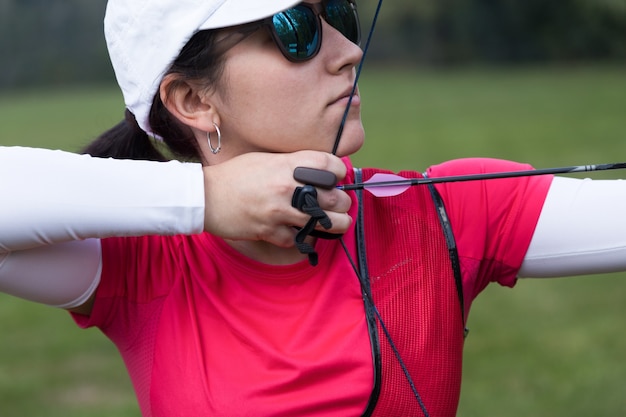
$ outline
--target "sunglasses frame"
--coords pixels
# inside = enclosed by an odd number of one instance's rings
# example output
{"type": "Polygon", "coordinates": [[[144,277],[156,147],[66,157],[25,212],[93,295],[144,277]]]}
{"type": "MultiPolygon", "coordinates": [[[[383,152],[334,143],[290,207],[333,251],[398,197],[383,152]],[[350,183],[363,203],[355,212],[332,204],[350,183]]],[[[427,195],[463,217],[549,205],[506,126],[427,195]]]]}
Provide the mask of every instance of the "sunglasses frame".
{"type": "Polygon", "coordinates": [[[359,46],[361,39],[360,21],[355,0],[325,0],[315,3],[301,3],[294,7],[304,7],[308,9],[313,13],[315,20],[316,28],[318,32],[318,41],[312,53],[304,57],[296,57],[291,54],[280,38],[273,21],[274,17],[292,9],[287,10],[261,20],[260,24],[268,27],[275,43],[281,52],[289,61],[296,62],[304,62],[313,58],[318,54],[322,44],[322,18],[330,25],[341,33],[346,36],[340,29],[336,28],[328,21],[327,14],[327,5],[332,1],[344,1],[348,4],[352,11],[355,21],[357,33],[357,38],[356,42],[349,40],[359,46]]]}

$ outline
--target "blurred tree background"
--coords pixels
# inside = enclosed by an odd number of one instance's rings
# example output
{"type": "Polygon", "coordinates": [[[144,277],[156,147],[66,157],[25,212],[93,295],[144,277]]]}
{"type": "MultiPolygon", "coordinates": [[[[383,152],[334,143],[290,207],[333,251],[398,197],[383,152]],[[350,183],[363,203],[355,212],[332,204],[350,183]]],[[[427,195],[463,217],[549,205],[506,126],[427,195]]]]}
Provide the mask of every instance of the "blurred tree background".
{"type": "MultiPolygon", "coordinates": [[[[386,2],[381,19],[380,32],[377,36],[373,55],[377,58],[429,66],[454,65],[464,65],[476,63],[501,64],[513,64],[547,62],[569,63],[579,61],[625,59],[626,55],[626,0],[566,0],[556,1],[534,0],[416,0],[408,2],[386,2]]],[[[360,8],[373,8],[375,1],[359,2],[360,8]]]]}
{"type": "MultiPolygon", "coordinates": [[[[370,64],[379,63],[428,67],[475,65],[508,65],[546,63],[566,64],[593,61],[626,61],[626,0],[410,0],[412,1],[385,1],[368,60],[370,64]]],[[[114,80],[106,52],[102,27],[106,0],[0,0],[0,90],[29,86],[108,82],[114,80]]],[[[377,1],[363,0],[359,2],[364,33],[368,30],[377,1]]]]}
{"type": "Polygon", "coordinates": [[[0,90],[13,89],[26,86],[33,87],[44,85],[85,84],[114,81],[113,74],[108,58],[103,33],[103,17],[107,0],[0,0],[0,90]]]}

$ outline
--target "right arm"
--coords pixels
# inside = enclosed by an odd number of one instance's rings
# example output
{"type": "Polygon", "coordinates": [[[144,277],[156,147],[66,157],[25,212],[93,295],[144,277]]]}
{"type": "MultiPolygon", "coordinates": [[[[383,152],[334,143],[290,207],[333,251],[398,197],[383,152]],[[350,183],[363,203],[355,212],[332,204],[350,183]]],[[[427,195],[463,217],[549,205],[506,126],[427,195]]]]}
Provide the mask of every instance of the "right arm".
{"type": "Polygon", "coordinates": [[[0,291],[28,300],[80,312],[89,313],[91,299],[99,283],[101,268],[100,238],[112,236],[135,236],[147,234],[201,233],[204,226],[204,190],[202,168],[198,165],[175,162],[161,163],[96,158],[59,151],[16,147],[0,147],[0,260],[0,291]]]}
{"type": "MultiPolygon", "coordinates": [[[[99,239],[112,236],[191,234],[207,231],[229,239],[264,240],[282,246],[293,245],[294,225],[303,226],[309,218],[291,206],[291,195],[298,184],[292,179],[293,169],[300,165],[333,171],[341,179],[346,169],[338,158],[318,152],[300,152],[292,154],[247,154],[213,167],[203,167],[198,164],[171,162],[165,163],[95,158],[89,156],[41,149],[0,147],[0,193],[3,197],[0,206],[0,291],[38,302],[84,312],[99,282],[101,263],[99,239]]],[[[319,191],[320,205],[328,211],[334,225],[333,230],[340,233],[349,227],[349,197],[339,190],[319,191]]]]}

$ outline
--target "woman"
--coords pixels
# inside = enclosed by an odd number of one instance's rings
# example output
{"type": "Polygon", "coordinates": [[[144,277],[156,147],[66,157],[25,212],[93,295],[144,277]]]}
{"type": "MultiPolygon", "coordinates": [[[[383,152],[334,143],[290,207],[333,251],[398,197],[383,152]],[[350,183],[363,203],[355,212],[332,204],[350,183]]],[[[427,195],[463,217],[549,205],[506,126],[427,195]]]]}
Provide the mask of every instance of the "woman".
{"type": "MultiPolygon", "coordinates": [[[[512,286],[518,276],[555,276],[626,269],[625,226],[619,221],[626,205],[626,187],[618,181],[585,181],[543,176],[412,188],[399,196],[378,199],[367,193],[342,192],[332,187],[305,190],[305,202],[295,206],[314,210],[317,201],[331,220],[317,227],[344,237],[329,239],[303,234],[310,216],[291,206],[297,182],[292,177],[297,166],[330,171],[345,183],[365,181],[380,170],[353,170],[347,156],[359,150],[364,138],[358,93],[351,101],[336,157],[329,154],[348,103],[361,53],[355,6],[350,0],[310,1],[126,1],[109,1],[105,23],[109,50],[128,109],[127,119],[85,149],[94,156],[165,160],[146,134],[156,135],[178,158],[197,160],[204,165],[101,160],[63,154],[73,164],[83,163],[89,179],[109,186],[102,197],[88,205],[88,218],[68,216],[81,184],[42,194],[8,189],[18,202],[4,208],[2,238],[1,290],[71,310],[80,327],[97,326],[116,344],[128,368],[144,416],[247,415],[375,415],[454,415],[458,403],[465,319],[474,298],[491,281],[512,286]],[[33,202],[47,202],[44,218],[31,215],[33,202]],[[302,249],[314,248],[318,266],[309,265],[312,253],[302,249]],[[119,172],[141,172],[125,179],[119,172]]],[[[506,161],[473,159],[449,162],[426,170],[429,177],[468,173],[519,170],[527,166],[506,161]]],[[[417,172],[405,172],[404,177],[421,177],[417,172]]]]}

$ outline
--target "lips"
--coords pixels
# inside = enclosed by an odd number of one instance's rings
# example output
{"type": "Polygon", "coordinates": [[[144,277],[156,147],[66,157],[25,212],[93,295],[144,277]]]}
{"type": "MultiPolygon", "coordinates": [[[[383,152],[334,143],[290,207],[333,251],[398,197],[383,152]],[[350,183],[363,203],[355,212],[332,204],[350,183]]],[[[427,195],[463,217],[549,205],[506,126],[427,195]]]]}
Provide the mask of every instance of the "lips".
{"type": "MultiPolygon", "coordinates": [[[[349,100],[352,93],[353,88],[351,86],[349,89],[343,90],[345,91],[329,104],[331,105],[340,103],[344,104],[347,104],[349,100]]],[[[351,104],[355,105],[360,104],[360,97],[358,93],[358,89],[357,89],[352,99],[352,103],[351,104]]]]}

